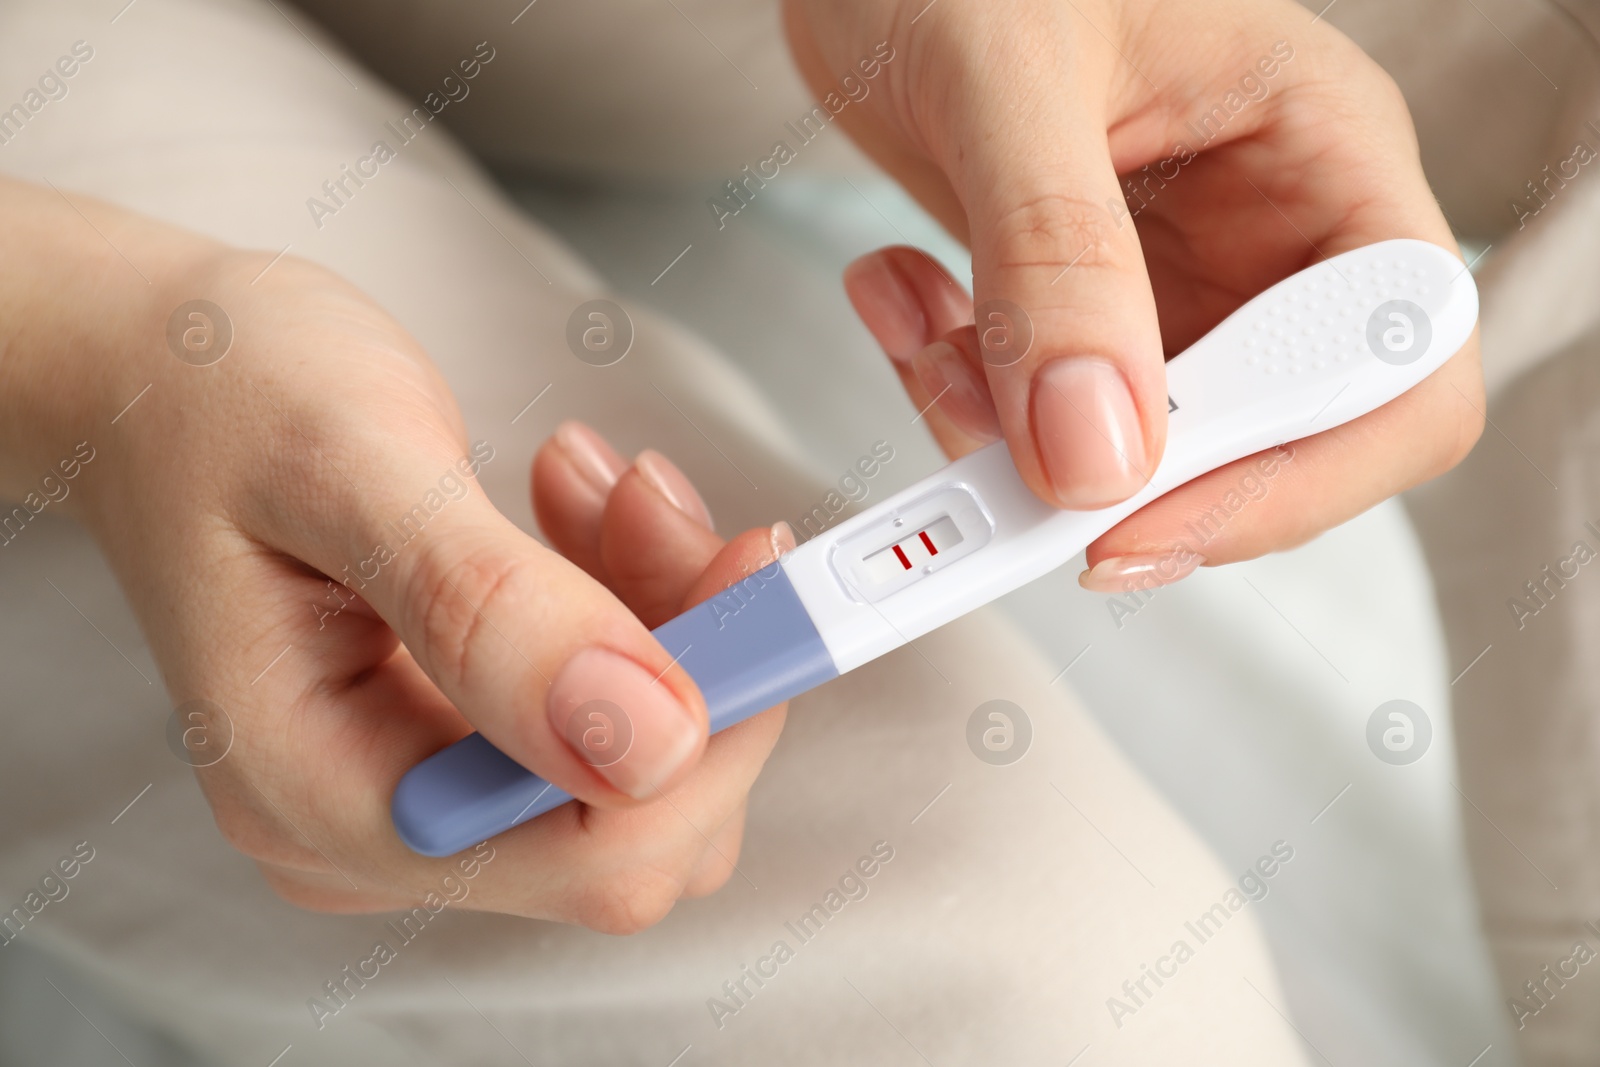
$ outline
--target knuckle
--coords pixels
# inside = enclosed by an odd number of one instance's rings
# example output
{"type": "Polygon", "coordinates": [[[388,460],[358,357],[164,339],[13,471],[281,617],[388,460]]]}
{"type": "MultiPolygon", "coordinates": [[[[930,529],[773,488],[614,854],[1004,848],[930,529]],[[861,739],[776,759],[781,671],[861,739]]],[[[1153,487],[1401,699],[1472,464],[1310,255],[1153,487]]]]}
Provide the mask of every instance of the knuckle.
{"type": "Polygon", "coordinates": [[[1402,123],[1407,130],[1411,130],[1411,118],[1409,106],[1402,90],[1395,78],[1380,65],[1363,55],[1361,67],[1367,78],[1368,84],[1379,106],[1394,121],[1402,123]]]}
{"type": "Polygon", "coordinates": [[[1118,265],[1118,250],[1126,239],[1118,232],[1117,217],[1111,208],[1122,204],[1120,193],[1108,203],[1098,203],[1083,197],[1053,193],[1042,193],[1028,197],[1001,217],[994,230],[1004,251],[999,266],[1005,268],[1075,264],[1074,269],[1118,265]]]}
{"type": "Polygon", "coordinates": [[[278,825],[261,814],[241,805],[228,804],[216,806],[213,810],[214,821],[223,839],[235,850],[256,861],[288,867],[304,867],[308,865],[308,850],[289,840],[278,825]]]}
{"type": "Polygon", "coordinates": [[[258,868],[268,886],[279,899],[292,906],[305,911],[328,914],[351,914],[388,910],[396,906],[393,902],[346,890],[331,889],[315,884],[258,860],[258,868]]]}
{"type": "Polygon", "coordinates": [[[725,887],[733,874],[733,866],[718,860],[716,866],[698,875],[685,889],[684,897],[697,898],[713,895],[725,887]]]}
{"type": "Polygon", "coordinates": [[[1412,473],[1407,487],[1437,478],[1455,468],[1473,451],[1487,427],[1485,384],[1478,372],[1451,374],[1452,365],[1448,364],[1443,372],[1437,372],[1417,389],[1418,394],[1427,396],[1419,405],[1419,417],[1426,428],[1415,432],[1417,445],[1409,468],[1412,473]]]}
{"type": "Polygon", "coordinates": [[[709,849],[684,888],[683,897],[701,897],[710,895],[722,889],[732,877],[739,857],[739,840],[730,845],[724,844],[719,845],[720,851],[709,849]]]}
{"type": "Polygon", "coordinates": [[[301,910],[327,913],[335,910],[333,902],[327,899],[326,892],[265,863],[258,863],[258,868],[269,887],[280,900],[301,910]]]}
{"type": "Polygon", "coordinates": [[[1451,422],[1451,430],[1439,451],[1438,458],[1430,475],[1435,477],[1452,469],[1464,460],[1475,447],[1485,430],[1486,420],[1482,407],[1482,393],[1474,404],[1460,404],[1458,416],[1451,422]]]}
{"type": "MultiPolygon", "coordinates": [[[[419,605],[416,625],[422,646],[420,650],[436,680],[446,688],[461,686],[468,678],[476,662],[484,659],[483,642],[501,640],[488,620],[507,613],[496,610],[528,585],[527,562],[488,549],[471,551],[447,561],[438,560],[438,547],[420,568],[420,586],[409,602],[419,605]]],[[[451,551],[448,541],[443,551],[451,551]]]]}
{"type": "Polygon", "coordinates": [[[673,874],[648,864],[611,873],[578,889],[565,910],[569,921],[601,933],[616,935],[630,935],[644,931],[659,922],[672,910],[682,893],[682,880],[673,874]]]}
{"type": "Polygon", "coordinates": [[[1351,42],[1343,39],[1338,46],[1315,57],[1300,74],[1310,76],[1299,85],[1314,101],[1323,122],[1331,122],[1348,130],[1358,131],[1363,144],[1368,138],[1368,131],[1377,128],[1403,135],[1414,149],[1416,138],[1410,107],[1398,82],[1387,70],[1351,42]]]}
{"type": "Polygon", "coordinates": [[[298,879],[265,863],[258,862],[258,868],[267,885],[280,900],[292,906],[306,911],[323,912],[331,910],[327,905],[322,893],[298,879]]]}

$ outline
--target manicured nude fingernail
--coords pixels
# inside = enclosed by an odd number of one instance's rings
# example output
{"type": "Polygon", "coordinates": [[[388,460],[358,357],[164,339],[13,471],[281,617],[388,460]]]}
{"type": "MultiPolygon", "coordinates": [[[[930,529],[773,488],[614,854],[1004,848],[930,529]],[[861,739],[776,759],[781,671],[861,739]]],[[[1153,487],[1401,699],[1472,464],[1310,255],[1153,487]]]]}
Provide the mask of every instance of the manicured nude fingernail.
{"type": "Polygon", "coordinates": [[[1159,555],[1134,554],[1107,558],[1081,573],[1078,580],[1082,587],[1092,591],[1111,594],[1119,594],[1139,589],[1149,589],[1172,584],[1188,576],[1204,562],[1204,558],[1185,549],[1176,552],[1159,555]]]}
{"type": "Polygon", "coordinates": [[[774,562],[797,547],[797,540],[793,528],[786,522],[780,520],[771,527],[769,533],[769,541],[773,554],[774,562]]]}
{"type": "Polygon", "coordinates": [[[1109,362],[1097,358],[1073,357],[1053,359],[1038,371],[1033,382],[1032,417],[1034,432],[1046,472],[1062,506],[1081,509],[1104,507],[1129,497],[1146,483],[1146,454],[1137,410],[1123,373],[1109,362]]]}
{"type": "Polygon", "coordinates": [[[858,310],[865,304],[868,310],[861,316],[887,355],[893,360],[902,364],[908,362],[922,346],[927,332],[927,316],[921,300],[906,277],[884,255],[873,253],[852,262],[845,271],[847,285],[858,310]]]}
{"type": "Polygon", "coordinates": [[[675,698],[670,688],[632,659],[607,649],[593,647],[581,650],[564,665],[548,693],[547,712],[551,726],[575,754],[620,791],[637,799],[650,799],[673,780],[692,757],[705,730],[675,698]]]}
{"type": "Polygon", "coordinates": [[[597,433],[582,423],[568,420],[560,424],[554,434],[555,441],[571,465],[588,484],[603,495],[608,494],[629,464],[597,433]]]}
{"type": "Polygon", "coordinates": [[[1001,436],[1001,427],[987,383],[953,345],[944,341],[936,341],[919,351],[911,360],[912,369],[928,394],[957,427],[969,436],[986,443],[996,440],[1001,436]]]}
{"type": "Polygon", "coordinates": [[[690,480],[673,464],[661,454],[652,450],[645,450],[635,459],[635,467],[649,484],[675,507],[690,518],[708,529],[714,529],[713,521],[708,508],[690,480]]]}

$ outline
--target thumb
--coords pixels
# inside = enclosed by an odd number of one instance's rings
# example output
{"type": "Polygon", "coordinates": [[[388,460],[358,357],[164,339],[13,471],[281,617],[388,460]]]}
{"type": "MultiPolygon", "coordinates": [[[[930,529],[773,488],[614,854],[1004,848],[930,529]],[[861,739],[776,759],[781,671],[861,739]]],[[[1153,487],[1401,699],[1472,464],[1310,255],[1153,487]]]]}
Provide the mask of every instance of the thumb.
{"type": "Polygon", "coordinates": [[[474,478],[486,444],[461,457],[392,449],[380,460],[382,475],[364,478],[365,488],[332,529],[283,547],[354,588],[389,624],[434,684],[487,739],[520,764],[589,804],[612,807],[653,797],[683,777],[702,752],[708,730],[705,706],[693,682],[629,610],[592,577],[522,532],[495,509],[474,478]]]}
{"type": "Polygon", "coordinates": [[[1065,28],[1056,37],[1061,54],[1039,57],[1037,40],[1007,68],[1025,84],[1010,88],[1009,98],[1022,104],[999,108],[996,94],[978,94],[957,118],[956,142],[968,147],[954,163],[952,178],[966,210],[973,253],[975,318],[991,390],[1017,468],[1039,497],[1063,507],[1088,509],[1117,503],[1142,488],[1155,469],[1165,442],[1167,410],[1163,354],[1154,301],[1136,229],[1129,223],[1107,141],[1105,98],[1110,77],[1088,39],[1065,28]],[[1069,85],[1061,84],[1060,70],[1072,72],[1069,85]]]}

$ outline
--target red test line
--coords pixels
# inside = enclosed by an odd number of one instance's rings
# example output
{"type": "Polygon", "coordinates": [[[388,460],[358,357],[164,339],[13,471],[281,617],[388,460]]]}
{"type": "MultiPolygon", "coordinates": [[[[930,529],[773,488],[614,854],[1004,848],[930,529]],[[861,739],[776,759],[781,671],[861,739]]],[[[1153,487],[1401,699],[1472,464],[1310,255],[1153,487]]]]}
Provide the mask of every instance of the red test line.
{"type": "Polygon", "coordinates": [[[937,555],[938,551],[929,537],[926,531],[919,532],[920,539],[929,552],[930,556],[937,555]]]}
{"type": "Polygon", "coordinates": [[[912,565],[901,548],[898,544],[893,547],[893,552],[902,564],[904,569],[911,569],[912,565]]]}

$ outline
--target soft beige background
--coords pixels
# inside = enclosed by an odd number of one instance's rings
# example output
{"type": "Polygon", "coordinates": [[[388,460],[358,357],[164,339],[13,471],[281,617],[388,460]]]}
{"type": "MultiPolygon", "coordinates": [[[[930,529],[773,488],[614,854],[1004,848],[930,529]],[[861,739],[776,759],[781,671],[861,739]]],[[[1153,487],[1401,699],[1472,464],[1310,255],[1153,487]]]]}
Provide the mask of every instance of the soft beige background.
{"type": "MultiPolygon", "coordinates": [[[[915,1062],[902,1040],[839,979],[848,976],[936,1062],[1121,1062],[1167,1062],[1512,1063],[1507,1012],[1492,988],[1458,839],[1465,825],[1501,976],[1515,986],[1567,942],[1593,902],[1586,586],[1578,582],[1539,637],[1500,638],[1505,597],[1564,543],[1584,504],[1595,272],[1590,185],[1578,182],[1523,235],[1506,203],[1567,145],[1592,96],[1592,42],[1550,7],[1482,0],[1474,6],[1342,0],[1326,16],[1372,48],[1413,100],[1430,175],[1455,226],[1484,248],[1485,342],[1491,382],[1505,383],[1558,348],[1572,354],[1492,411],[1497,427],[1464,470],[1422,497],[1424,542],[1441,581],[1447,646],[1420,551],[1397,505],[1382,507],[1298,552],[1203,576],[1165,593],[1123,630],[1065,572],[924,643],[954,689],[904,653],[803,701],[756,799],[744,883],[626,944],[574,931],[457,915],[322,1038],[303,1040],[302,999],[382,923],[306,916],[279,906],[215,837],[197,791],[158,740],[166,706],[41,580],[47,574],[151,677],[139,635],[81,534],[38,525],[2,559],[9,749],[1,757],[0,892],[22,887],[79,833],[106,847],[37,940],[57,961],[0,962],[0,1036],[21,1063],[121,1061],[98,1040],[66,1045],[52,1034],[74,1018],[41,980],[48,972],[131,1052],[115,1014],[148,1014],[219,1062],[265,1063],[291,1042],[293,1062],[515,1062],[512,1051],[441,979],[448,974],[534,1062],[658,1062],[693,1044],[683,1062],[915,1062]],[[819,944],[726,1035],[705,1036],[698,1002],[875,837],[908,842],[836,942],[819,944]],[[1298,854],[1253,914],[1271,934],[1275,969],[1248,925],[1121,1031],[1109,1028],[1102,999],[1237,871],[1281,836],[1298,854]],[[974,762],[959,740],[970,707],[1002,694],[1035,712],[1037,753],[1002,773],[974,762]],[[1435,711],[1436,748],[1408,769],[1379,764],[1364,747],[1370,709],[1399,695],[1435,711]],[[1161,887],[1153,891],[1050,789],[1054,781],[1161,887]],[[1464,724],[1458,772],[1447,722],[1452,699],[1464,724]],[[156,785],[113,829],[108,819],[150,781],[156,785]],[[1523,453],[1563,488],[1547,499],[1523,453]],[[913,826],[908,820],[948,782],[952,789],[913,826]],[[1316,647],[1287,630],[1272,606],[1297,622],[1316,647]]],[[[620,374],[598,380],[559,348],[566,307],[598,287],[597,274],[515,213],[432,130],[319,234],[302,201],[406,104],[368,83],[357,62],[268,5],[139,2],[111,25],[116,3],[15,4],[0,16],[0,64],[20,86],[77,35],[100,53],[0,164],[264,248],[292,246],[353,276],[413,328],[450,373],[473,425],[504,449],[490,476],[500,505],[526,522],[519,457],[567,413],[596,419],[628,447],[662,446],[698,478],[725,529],[790,512],[876,438],[896,441],[894,477],[906,482],[938,462],[838,292],[837,271],[852,254],[899,239],[927,242],[960,269],[961,256],[834,137],[807,148],[805,167],[719,234],[702,204],[712,187],[767,149],[782,119],[805,109],[766,3],[590,4],[510,4],[337,6],[339,27],[410,95],[433,88],[435,71],[489,38],[500,54],[450,116],[464,140],[509,173],[542,179],[523,198],[633,300],[644,342],[620,374]],[[654,398],[654,380],[760,472],[755,494],[654,398]],[[513,428],[509,417],[552,378],[557,391],[513,428]],[[691,324],[733,363],[645,307],[691,324]]],[[[1600,981],[1587,974],[1520,1035],[1528,1063],[1593,1062],[1600,981]]]]}

